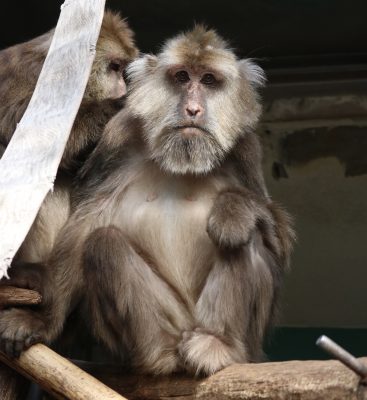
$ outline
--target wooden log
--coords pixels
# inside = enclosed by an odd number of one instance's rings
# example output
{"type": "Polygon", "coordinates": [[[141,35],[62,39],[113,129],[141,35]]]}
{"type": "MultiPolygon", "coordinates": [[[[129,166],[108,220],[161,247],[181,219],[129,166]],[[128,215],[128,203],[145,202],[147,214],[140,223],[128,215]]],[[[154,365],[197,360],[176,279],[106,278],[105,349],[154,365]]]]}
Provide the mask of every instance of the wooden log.
{"type": "MultiPolygon", "coordinates": [[[[197,379],[181,375],[166,377],[143,376],[126,374],[122,369],[87,363],[78,364],[110,387],[132,400],[166,400],[170,399],[181,400],[196,400],[200,399],[213,400],[232,400],[236,399],[255,400],[265,399],[274,400],[367,400],[366,386],[362,385],[357,375],[338,361],[331,360],[329,361],[293,361],[270,363],[233,365],[206,379],[197,379]]],[[[366,363],[367,359],[361,359],[366,363]]]]}
{"type": "Polygon", "coordinates": [[[30,103],[0,161],[0,279],[5,276],[13,258],[28,232],[47,193],[51,190],[62,155],[86,87],[95,54],[95,49],[104,12],[105,0],[66,0],[62,6],[60,17],[45,61],[30,103]]]}
{"type": "Polygon", "coordinates": [[[3,285],[5,286],[0,286],[0,308],[6,306],[29,305],[33,305],[40,304],[42,300],[42,296],[36,291],[27,289],[19,288],[12,286],[7,286],[3,285]]]}
{"type": "Polygon", "coordinates": [[[12,359],[0,352],[0,360],[9,366],[38,384],[56,399],[83,400],[122,400],[126,399],[66,359],[62,357],[44,345],[40,344],[36,344],[26,351],[22,353],[19,359],[12,359]]]}
{"type": "Polygon", "coordinates": [[[30,385],[29,381],[12,369],[5,365],[0,365],[0,400],[24,400],[27,394],[30,385]]]}

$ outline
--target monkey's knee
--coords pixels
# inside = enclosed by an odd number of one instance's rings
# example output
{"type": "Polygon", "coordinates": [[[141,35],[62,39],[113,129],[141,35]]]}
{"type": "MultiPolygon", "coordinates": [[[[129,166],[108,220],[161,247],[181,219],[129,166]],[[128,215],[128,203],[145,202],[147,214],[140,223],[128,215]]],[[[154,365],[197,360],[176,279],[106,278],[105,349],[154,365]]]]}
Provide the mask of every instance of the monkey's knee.
{"type": "Polygon", "coordinates": [[[117,227],[113,225],[110,225],[106,227],[101,227],[96,229],[88,236],[87,241],[88,242],[98,246],[100,243],[104,244],[118,240],[122,241],[124,237],[122,231],[117,227]]]}

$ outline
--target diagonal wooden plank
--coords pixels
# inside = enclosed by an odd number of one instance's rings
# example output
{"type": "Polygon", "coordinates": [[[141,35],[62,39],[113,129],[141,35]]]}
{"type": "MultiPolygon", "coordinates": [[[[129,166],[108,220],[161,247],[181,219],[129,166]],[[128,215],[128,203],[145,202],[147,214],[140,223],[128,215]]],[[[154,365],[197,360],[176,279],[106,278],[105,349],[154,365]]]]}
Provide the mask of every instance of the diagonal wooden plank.
{"type": "Polygon", "coordinates": [[[38,210],[48,191],[52,189],[58,166],[60,161],[86,86],[95,54],[95,48],[104,12],[105,0],[66,0],[61,7],[61,13],[50,48],[31,100],[27,109],[15,132],[13,137],[0,161],[0,279],[7,275],[7,271],[16,252],[22,243],[37,214],[38,210]]]}

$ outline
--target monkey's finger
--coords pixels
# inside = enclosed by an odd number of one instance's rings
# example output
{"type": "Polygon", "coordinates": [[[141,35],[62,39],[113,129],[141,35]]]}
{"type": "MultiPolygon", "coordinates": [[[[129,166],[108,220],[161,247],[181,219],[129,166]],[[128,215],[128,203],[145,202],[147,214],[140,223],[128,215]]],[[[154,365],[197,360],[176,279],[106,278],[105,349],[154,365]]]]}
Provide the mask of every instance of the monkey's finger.
{"type": "Polygon", "coordinates": [[[37,343],[42,343],[43,341],[43,339],[41,335],[39,334],[32,334],[25,339],[24,344],[24,349],[27,349],[33,345],[37,343]]]}
{"type": "Polygon", "coordinates": [[[10,357],[15,357],[14,354],[14,343],[15,343],[13,339],[5,339],[4,342],[4,352],[10,357]]]}
{"type": "Polygon", "coordinates": [[[0,338],[0,351],[4,352],[5,354],[5,342],[3,338],[0,338]]]}
{"type": "Polygon", "coordinates": [[[25,348],[24,340],[15,340],[14,343],[13,349],[13,353],[15,358],[19,358],[19,357],[21,353],[25,348]]]}

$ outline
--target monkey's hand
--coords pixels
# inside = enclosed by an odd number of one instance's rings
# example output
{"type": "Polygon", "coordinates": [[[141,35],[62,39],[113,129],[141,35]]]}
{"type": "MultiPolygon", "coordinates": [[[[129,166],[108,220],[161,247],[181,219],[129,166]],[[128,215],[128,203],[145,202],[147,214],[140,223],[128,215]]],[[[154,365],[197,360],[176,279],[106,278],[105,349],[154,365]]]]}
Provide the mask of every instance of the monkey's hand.
{"type": "Polygon", "coordinates": [[[0,282],[0,286],[14,286],[19,288],[26,289],[34,290],[38,292],[42,295],[42,289],[44,286],[44,282],[46,275],[47,270],[43,265],[34,263],[27,263],[16,261],[14,261],[9,271],[10,279],[3,278],[0,282]]]}
{"type": "Polygon", "coordinates": [[[29,309],[11,308],[0,311],[0,350],[11,357],[19,357],[21,352],[27,349],[34,344],[46,341],[45,340],[46,334],[46,326],[42,318],[36,313],[29,309]]]}
{"type": "Polygon", "coordinates": [[[234,249],[246,245],[249,241],[263,212],[263,204],[257,200],[255,194],[249,191],[235,189],[221,192],[215,200],[208,218],[207,227],[207,231],[209,236],[216,245],[221,248],[229,248],[234,249]]]}

